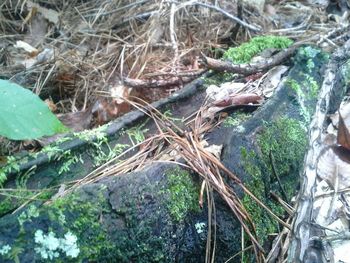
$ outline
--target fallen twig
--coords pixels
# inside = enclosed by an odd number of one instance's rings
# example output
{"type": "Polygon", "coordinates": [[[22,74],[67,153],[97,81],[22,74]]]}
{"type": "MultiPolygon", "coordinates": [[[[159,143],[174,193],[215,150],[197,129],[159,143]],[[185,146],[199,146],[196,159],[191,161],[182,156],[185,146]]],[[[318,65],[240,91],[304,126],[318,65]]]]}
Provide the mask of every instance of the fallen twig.
{"type": "Polygon", "coordinates": [[[124,84],[128,86],[134,88],[163,88],[171,86],[182,85],[190,82],[197,78],[206,72],[207,70],[203,69],[205,70],[200,70],[196,72],[192,72],[188,73],[180,74],[178,76],[172,77],[168,79],[155,79],[145,80],[128,78],[124,78],[124,84]]]}
{"type": "Polygon", "coordinates": [[[286,49],[281,51],[275,55],[268,59],[263,63],[234,64],[229,62],[210,58],[202,54],[202,57],[204,62],[208,68],[216,71],[223,72],[237,73],[243,75],[249,75],[268,70],[273,67],[281,64],[288,58],[293,55],[297,48],[306,43],[302,42],[293,45],[286,49]]]}

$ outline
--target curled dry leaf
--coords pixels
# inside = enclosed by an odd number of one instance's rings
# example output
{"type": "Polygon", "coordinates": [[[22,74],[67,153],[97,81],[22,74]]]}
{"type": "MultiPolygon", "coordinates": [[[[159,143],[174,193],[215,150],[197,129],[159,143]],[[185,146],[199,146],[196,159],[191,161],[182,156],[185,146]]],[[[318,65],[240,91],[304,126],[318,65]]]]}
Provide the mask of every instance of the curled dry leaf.
{"type": "Polygon", "coordinates": [[[117,99],[99,99],[94,105],[92,110],[95,117],[96,117],[96,121],[98,125],[102,125],[129,111],[130,110],[130,106],[127,102],[118,103],[117,99]]]}
{"type": "MultiPolygon", "coordinates": [[[[71,113],[62,114],[58,114],[57,116],[60,121],[67,127],[69,128],[71,132],[79,132],[90,128],[92,120],[92,107],[90,107],[85,110],[71,113]]],[[[58,134],[51,136],[46,136],[36,140],[41,146],[45,146],[65,136],[66,134],[64,133],[60,133],[62,134],[58,134]]]]}
{"type": "Polygon", "coordinates": [[[77,132],[82,131],[89,128],[91,123],[92,117],[91,107],[83,111],[73,112],[74,113],[61,114],[57,116],[64,125],[72,130],[72,131],[77,132]]]}
{"type": "Polygon", "coordinates": [[[221,107],[236,106],[254,104],[259,104],[263,99],[262,97],[253,93],[248,93],[244,94],[241,94],[229,97],[213,103],[216,106],[221,107]]]}
{"type": "Polygon", "coordinates": [[[28,53],[30,57],[36,56],[39,52],[38,50],[29,44],[23,41],[20,40],[15,42],[17,43],[13,46],[18,49],[22,49],[28,53]]]}
{"type": "Polygon", "coordinates": [[[28,10],[32,10],[35,9],[36,11],[37,12],[44,16],[48,21],[56,25],[59,21],[60,14],[56,11],[55,10],[46,8],[36,3],[33,3],[36,1],[26,1],[27,6],[28,10]]]}
{"type": "Polygon", "coordinates": [[[265,78],[260,86],[263,92],[263,95],[268,98],[272,96],[274,92],[274,91],[278,86],[281,81],[283,75],[288,69],[288,67],[283,65],[281,65],[273,68],[268,72],[265,78]]]}
{"type": "Polygon", "coordinates": [[[223,145],[217,145],[213,144],[211,145],[210,145],[204,148],[206,151],[212,154],[217,158],[220,160],[221,153],[223,148],[223,145]]]}
{"type": "Polygon", "coordinates": [[[44,101],[47,105],[49,108],[51,112],[55,112],[57,111],[57,107],[55,103],[50,99],[45,99],[45,101],[44,101]]]}
{"type": "Polygon", "coordinates": [[[320,178],[324,180],[333,188],[342,189],[350,187],[350,151],[345,148],[341,146],[336,146],[336,145],[328,148],[321,154],[318,160],[317,167],[317,173],[320,178]],[[338,187],[335,186],[338,185],[338,187]]]}
{"type": "Polygon", "coordinates": [[[317,166],[317,172],[320,177],[327,182],[334,188],[342,189],[350,186],[350,134],[348,129],[345,124],[342,114],[338,113],[339,117],[338,128],[337,141],[337,145],[333,145],[328,148],[320,155],[317,166]]]}
{"type": "Polygon", "coordinates": [[[341,114],[339,112],[338,134],[337,137],[337,143],[341,146],[345,148],[350,151],[350,134],[348,129],[345,124],[344,120],[341,114]]]}
{"type": "Polygon", "coordinates": [[[214,85],[210,85],[206,90],[206,92],[208,99],[213,101],[220,100],[221,100],[231,95],[237,94],[239,91],[243,89],[246,85],[245,83],[227,82],[219,86],[214,85]]]}
{"type": "Polygon", "coordinates": [[[335,113],[330,115],[329,117],[331,121],[327,128],[327,132],[332,134],[337,135],[337,131],[336,127],[338,127],[339,123],[339,115],[340,113],[342,117],[345,125],[346,127],[350,127],[350,101],[347,100],[342,102],[339,108],[339,111],[335,113]]]}

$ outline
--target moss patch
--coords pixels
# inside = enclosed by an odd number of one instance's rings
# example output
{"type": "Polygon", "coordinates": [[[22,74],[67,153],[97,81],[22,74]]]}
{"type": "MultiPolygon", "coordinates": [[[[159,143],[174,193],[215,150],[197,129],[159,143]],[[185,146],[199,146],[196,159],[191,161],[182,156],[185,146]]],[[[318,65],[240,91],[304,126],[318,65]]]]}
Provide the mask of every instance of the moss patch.
{"type": "Polygon", "coordinates": [[[199,190],[193,182],[189,172],[182,170],[179,168],[175,168],[167,171],[166,174],[168,182],[168,188],[161,191],[169,196],[168,201],[166,205],[171,216],[177,221],[181,221],[186,215],[189,211],[195,212],[199,211],[198,201],[199,195],[199,190]]]}
{"type": "Polygon", "coordinates": [[[275,36],[260,36],[252,38],[249,42],[243,44],[238,47],[230,48],[224,53],[223,58],[230,60],[234,63],[239,64],[243,63],[247,63],[256,55],[266,49],[271,48],[275,48],[282,49],[287,47],[291,45],[293,41],[285,37],[275,36]]]}
{"type": "Polygon", "coordinates": [[[223,126],[227,128],[231,127],[235,127],[239,125],[246,120],[252,115],[250,114],[240,110],[238,110],[226,117],[223,123],[223,126]]]}
{"type": "MultiPolygon", "coordinates": [[[[277,205],[271,200],[266,196],[265,187],[266,176],[262,172],[261,167],[254,162],[257,160],[257,156],[254,151],[248,151],[244,148],[241,148],[241,154],[242,162],[244,166],[246,171],[251,177],[249,181],[246,185],[250,190],[257,198],[265,203],[272,211],[278,215],[282,215],[283,209],[277,205]]],[[[263,244],[267,239],[269,233],[273,233],[277,231],[278,227],[278,223],[270,217],[264,209],[257,205],[253,199],[247,195],[245,195],[242,201],[244,206],[248,212],[251,216],[255,225],[258,239],[263,244]]]]}
{"type": "Polygon", "coordinates": [[[222,83],[229,82],[233,80],[234,80],[237,75],[238,74],[233,73],[229,73],[225,72],[223,73],[221,72],[209,77],[204,78],[204,85],[202,85],[206,88],[211,85],[216,85],[218,86],[222,84],[222,83]]]}
{"type": "MultiPolygon", "coordinates": [[[[295,193],[296,187],[298,180],[298,172],[303,159],[307,144],[307,135],[301,123],[297,120],[286,118],[281,118],[276,121],[264,125],[263,129],[257,136],[257,142],[262,153],[261,157],[254,152],[241,147],[241,155],[243,166],[246,172],[250,177],[246,184],[253,194],[268,206],[277,216],[282,216],[284,212],[283,208],[269,197],[270,189],[281,196],[279,185],[275,183],[277,180],[273,175],[271,159],[271,153],[274,159],[276,171],[283,184],[284,189],[287,193],[289,200],[295,193]],[[267,167],[267,170],[262,167],[267,167]]],[[[257,234],[260,242],[264,243],[267,239],[269,233],[275,233],[278,229],[278,223],[267,214],[266,211],[256,204],[249,196],[245,195],[243,199],[243,203],[247,210],[251,215],[256,225],[257,234]]]]}
{"type": "Polygon", "coordinates": [[[273,174],[271,162],[270,153],[273,155],[275,162],[277,173],[281,176],[288,175],[293,168],[293,172],[297,171],[300,167],[301,162],[305,153],[307,144],[307,136],[306,131],[298,120],[283,117],[272,123],[266,123],[262,132],[257,137],[257,141],[261,150],[264,162],[269,169],[270,174],[273,174]]]}
{"type": "Polygon", "coordinates": [[[160,211],[155,211],[151,214],[140,215],[138,210],[140,205],[144,206],[146,203],[144,196],[140,195],[140,199],[136,200],[128,198],[126,193],[126,195],[122,202],[122,206],[118,208],[117,212],[119,220],[125,224],[125,230],[118,230],[118,235],[114,237],[114,242],[116,245],[114,259],[117,262],[138,262],[142,263],[153,262],[170,262],[166,252],[166,245],[165,243],[166,239],[163,239],[163,235],[165,235],[163,227],[158,220],[160,211]],[[159,229],[155,232],[155,226],[159,229]]]}

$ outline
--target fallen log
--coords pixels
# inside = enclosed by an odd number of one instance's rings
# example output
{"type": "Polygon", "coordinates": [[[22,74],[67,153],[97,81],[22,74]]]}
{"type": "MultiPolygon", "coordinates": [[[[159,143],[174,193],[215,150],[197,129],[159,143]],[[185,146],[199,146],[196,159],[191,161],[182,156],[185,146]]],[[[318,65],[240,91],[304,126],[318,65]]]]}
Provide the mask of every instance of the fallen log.
{"type": "MultiPolygon", "coordinates": [[[[348,41],[342,48],[338,49],[332,57],[325,74],[325,78],[320,92],[316,109],[310,128],[309,141],[309,149],[304,162],[304,169],[301,178],[302,183],[297,202],[298,205],[293,223],[293,228],[290,239],[290,245],[288,258],[288,262],[298,263],[304,262],[308,263],[315,262],[349,262],[350,259],[348,251],[349,245],[348,240],[348,231],[347,202],[343,200],[347,198],[340,186],[341,176],[345,175],[350,176],[349,171],[341,172],[341,167],[337,166],[332,175],[337,183],[333,185],[325,181],[321,176],[325,169],[330,169],[322,162],[325,162],[324,155],[329,150],[329,137],[327,134],[327,127],[329,123],[329,116],[337,111],[341,100],[345,94],[347,87],[348,69],[350,54],[350,42],[348,41]],[[332,190],[330,194],[326,194],[326,189],[332,190]],[[335,233],[339,234],[337,238],[333,237],[335,233]]],[[[331,164],[332,165],[338,161],[335,156],[331,164]]]]}

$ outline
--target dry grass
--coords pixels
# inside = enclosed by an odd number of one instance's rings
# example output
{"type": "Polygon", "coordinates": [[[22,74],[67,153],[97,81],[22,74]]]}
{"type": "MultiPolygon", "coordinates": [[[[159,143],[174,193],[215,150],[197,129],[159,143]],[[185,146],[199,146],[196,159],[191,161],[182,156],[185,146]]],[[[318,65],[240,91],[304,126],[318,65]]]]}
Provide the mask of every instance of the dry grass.
{"type": "MultiPolygon", "coordinates": [[[[110,1],[103,0],[93,1],[69,1],[65,0],[59,1],[52,0],[36,1],[40,6],[58,13],[60,21],[55,24],[46,20],[40,12],[33,13],[33,8],[28,8],[28,1],[5,0],[0,6],[0,30],[1,34],[0,57],[1,77],[9,79],[31,88],[39,95],[45,98],[51,96],[59,106],[61,112],[73,112],[85,108],[95,100],[102,91],[108,91],[112,87],[121,83],[123,77],[138,78],[147,78],[148,74],[159,74],[179,72],[189,70],[194,62],[199,51],[216,47],[220,47],[220,40],[229,36],[231,30],[235,25],[227,19],[223,19],[219,13],[211,12],[204,8],[199,8],[195,6],[186,6],[175,11],[173,19],[174,29],[169,29],[170,4],[165,1],[142,1],[120,0],[110,1]],[[21,63],[28,55],[13,47],[17,40],[24,40],[40,51],[48,48],[54,51],[54,59],[25,70],[21,63]],[[177,48],[175,55],[174,47],[175,43],[177,48]]],[[[235,13],[236,3],[223,4],[230,12],[235,13]]]]}

